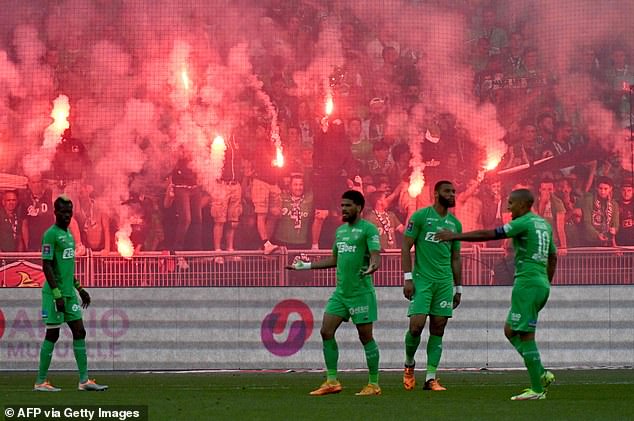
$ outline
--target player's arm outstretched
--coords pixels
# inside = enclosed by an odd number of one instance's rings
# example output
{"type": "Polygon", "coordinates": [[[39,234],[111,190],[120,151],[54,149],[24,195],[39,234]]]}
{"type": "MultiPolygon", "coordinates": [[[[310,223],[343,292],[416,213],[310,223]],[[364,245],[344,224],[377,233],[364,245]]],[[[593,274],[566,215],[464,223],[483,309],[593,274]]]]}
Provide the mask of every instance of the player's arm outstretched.
{"type": "Polygon", "coordinates": [[[458,233],[447,230],[441,230],[435,234],[435,239],[442,241],[456,241],[478,242],[487,241],[505,238],[507,237],[502,227],[494,229],[472,231],[464,233],[458,233]]]}
{"type": "Polygon", "coordinates": [[[286,269],[291,270],[301,270],[320,269],[324,269],[336,267],[337,263],[337,255],[333,253],[332,255],[325,259],[320,260],[315,262],[306,262],[299,260],[290,265],[286,265],[286,269]]]}

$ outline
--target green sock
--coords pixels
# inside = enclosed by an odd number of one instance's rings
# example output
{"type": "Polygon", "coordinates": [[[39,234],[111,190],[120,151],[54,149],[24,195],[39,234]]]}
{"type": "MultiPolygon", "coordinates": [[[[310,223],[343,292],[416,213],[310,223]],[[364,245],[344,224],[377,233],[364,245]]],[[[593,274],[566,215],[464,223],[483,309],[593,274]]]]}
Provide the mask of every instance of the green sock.
{"type": "Polygon", "coordinates": [[[435,378],[435,374],[439,365],[442,353],[442,336],[430,335],[427,344],[427,380],[435,378]]]}
{"type": "Polygon", "coordinates": [[[323,351],[327,372],[327,381],[333,381],[337,379],[337,366],[339,353],[338,352],[338,347],[335,339],[333,338],[331,339],[323,340],[323,351]]]}
{"type": "Polygon", "coordinates": [[[534,340],[524,341],[522,345],[524,363],[528,370],[531,382],[531,389],[536,392],[539,393],[543,392],[543,387],[541,383],[541,377],[544,372],[544,368],[541,362],[540,355],[534,340]]]}
{"type": "Polygon", "coordinates": [[[419,336],[413,336],[409,330],[408,330],[405,336],[405,365],[409,366],[413,366],[415,363],[414,357],[420,343],[421,338],[419,334],[419,336]]]}
{"type": "Polygon", "coordinates": [[[47,375],[50,364],[52,360],[53,352],[55,345],[55,343],[45,339],[41,346],[39,364],[38,374],[36,382],[38,384],[43,383],[47,379],[47,375]]]}
{"type": "Polygon", "coordinates": [[[522,343],[521,339],[519,335],[515,335],[510,338],[509,341],[521,356],[523,356],[522,347],[522,343]]]}
{"type": "Polygon", "coordinates": [[[369,383],[374,384],[378,384],[379,370],[379,350],[378,346],[374,340],[372,340],[365,344],[364,347],[367,365],[369,370],[369,383]]]}
{"type": "Polygon", "coordinates": [[[73,350],[79,373],[79,379],[81,383],[82,383],[88,380],[87,357],[85,339],[81,339],[77,340],[73,340],[73,350]]]}

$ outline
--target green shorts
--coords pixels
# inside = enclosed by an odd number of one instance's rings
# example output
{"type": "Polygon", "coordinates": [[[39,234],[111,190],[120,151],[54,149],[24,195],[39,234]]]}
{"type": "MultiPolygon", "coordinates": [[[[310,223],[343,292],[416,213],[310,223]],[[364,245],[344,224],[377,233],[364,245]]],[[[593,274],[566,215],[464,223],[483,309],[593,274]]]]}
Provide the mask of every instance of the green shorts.
{"type": "Polygon", "coordinates": [[[64,313],[58,312],[55,305],[55,301],[51,294],[42,293],[42,319],[46,325],[60,325],[66,322],[82,319],[81,306],[76,295],[69,297],[64,295],[65,309],[64,313]]]}
{"type": "Polygon", "coordinates": [[[513,331],[526,332],[535,332],[537,324],[538,316],[539,311],[544,307],[548,299],[550,290],[549,286],[530,284],[516,281],[512,289],[511,306],[507,318],[507,322],[513,331]]]}
{"type": "Polygon", "coordinates": [[[377,303],[375,291],[371,291],[364,294],[351,297],[346,297],[336,291],[331,296],[328,301],[325,308],[325,313],[341,317],[347,322],[351,317],[354,324],[362,324],[375,322],[378,316],[377,303]]]}
{"type": "Polygon", "coordinates": [[[420,281],[414,280],[414,295],[410,303],[408,310],[408,317],[421,314],[448,317],[452,317],[453,311],[453,283],[449,282],[436,282],[420,281]]]}

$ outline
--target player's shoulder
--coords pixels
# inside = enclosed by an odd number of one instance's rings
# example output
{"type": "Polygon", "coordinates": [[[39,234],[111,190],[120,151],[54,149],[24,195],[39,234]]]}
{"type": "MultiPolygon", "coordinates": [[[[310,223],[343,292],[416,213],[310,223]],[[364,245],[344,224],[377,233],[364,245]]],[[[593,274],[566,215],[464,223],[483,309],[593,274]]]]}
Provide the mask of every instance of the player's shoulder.
{"type": "Polygon", "coordinates": [[[336,234],[337,234],[343,231],[347,230],[348,223],[344,223],[340,225],[336,228],[336,234]]]}
{"type": "Polygon", "coordinates": [[[421,208],[417,210],[412,214],[411,219],[421,219],[426,217],[429,215],[433,208],[430,206],[422,208],[421,208]]]}
{"type": "Polygon", "coordinates": [[[518,218],[517,219],[518,221],[526,223],[537,223],[546,222],[546,220],[541,216],[531,211],[525,214],[518,218]]]}
{"type": "Polygon", "coordinates": [[[549,222],[544,218],[536,214],[532,213],[531,212],[532,215],[528,220],[533,224],[535,228],[540,229],[552,229],[552,228],[549,222]]]}
{"type": "Polygon", "coordinates": [[[508,223],[510,226],[522,229],[529,229],[536,228],[543,229],[547,226],[549,227],[550,225],[545,219],[537,214],[532,212],[529,212],[512,220],[508,223]]]}
{"type": "Polygon", "coordinates": [[[359,227],[363,229],[371,229],[376,228],[376,224],[373,222],[367,219],[364,218],[359,221],[359,227]]]}
{"type": "Polygon", "coordinates": [[[43,235],[43,238],[48,238],[52,236],[56,236],[59,230],[59,228],[55,224],[51,226],[46,230],[45,231],[43,235]]]}

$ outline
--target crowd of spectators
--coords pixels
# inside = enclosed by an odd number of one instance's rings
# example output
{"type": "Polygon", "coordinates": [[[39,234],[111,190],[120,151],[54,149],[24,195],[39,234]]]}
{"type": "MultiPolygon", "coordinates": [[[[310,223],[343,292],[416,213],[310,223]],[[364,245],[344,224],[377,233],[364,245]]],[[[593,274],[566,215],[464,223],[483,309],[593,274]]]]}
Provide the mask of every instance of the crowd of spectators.
{"type": "MultiPolygon", "coordinates": [[[[501,20],[496,2],[483,2],[482,7],[464,10],[472,29],[460,64],[473,73],[473,96],[480,102],[495,105],[499,122],[505,128],[507,149],[497,170],[524,168],[519,182],[517,177],[482,173],[483,145],[476,143],[452,111],[424,108],[419,139],[411,139],[408,123],[426,102],[425,80],[419,59],[423,52],[403,43],[390,23],[370,28],[349,10],[333,8],[330,2],[271,0],[259,24],[263,33],[272,34],[267,43],[252,42],[248,50],[253,69],[276,108],[286,163],[282,169],[271,165],[277,151],[270,140],[270,122],[253,93],[246,90],[238,105],[240,120],[228,137],[224,165],[216,187],[207,192],[197,180],[188,151],[182,148],[176,164],[151,192],[133,191],[126,203],[132,216],[132,238],[136,251],[261,249],[270,254],[280,246],[298,249],[330,248],[342,191],[355,188],[366,194],[368,205],[364,215],[378,226],[384,249],[399,248],[404,223],[415,209],[433,203],[429,187],[442,178],[453,181],[457,189],[456,213],[466,230],[495,226],[506,221],[506,193],[521,183],[536,192],[535,211],[552,222],[557,244],[562,250],[573,247],[634,245],[634,211],[632,177],[623,168],[617,156],[608,152],[594,153],[601,139],[596,139],[580,114],[555,93],[563,75],[555,73],[536,44],[530,15],[511,21],[501,20]],[[336,111],[328,117],[324,112],[324,95],[301,95],[291,75],[309,66],[324,18],[337,22],[344,64],[333,68],[329,79],[336,111]],[[420,143],[426,183],[420,197],[412,198],[408,192],[412,141],[420,143]],[[562,164],[541,171],[535,163],[547,158],[574,156],[574,163],[561,158],[562,164]]],[[[0,213],[0,251],[37,251],[43,230],[53,222],[52,201],[59,192],[69,193],[75,204],[75,224],[71,226],[83,246],[98,252],[115,252],[114,235],[120,222],[110,209],[106,209],[82,168],[90,167],[83,144],[68,132],[58,150],[51,177],[31,177],[25,190],[3,192],[0,213]]],[[[591,96],[613,112],[615,122],[626,121],[629,114],[628,89],[634,82],[634,71],[629,64],[631,53],[624,45],[580,45],[579,55],[567,72],[585,77],[592,85],[591,96]]]]}

